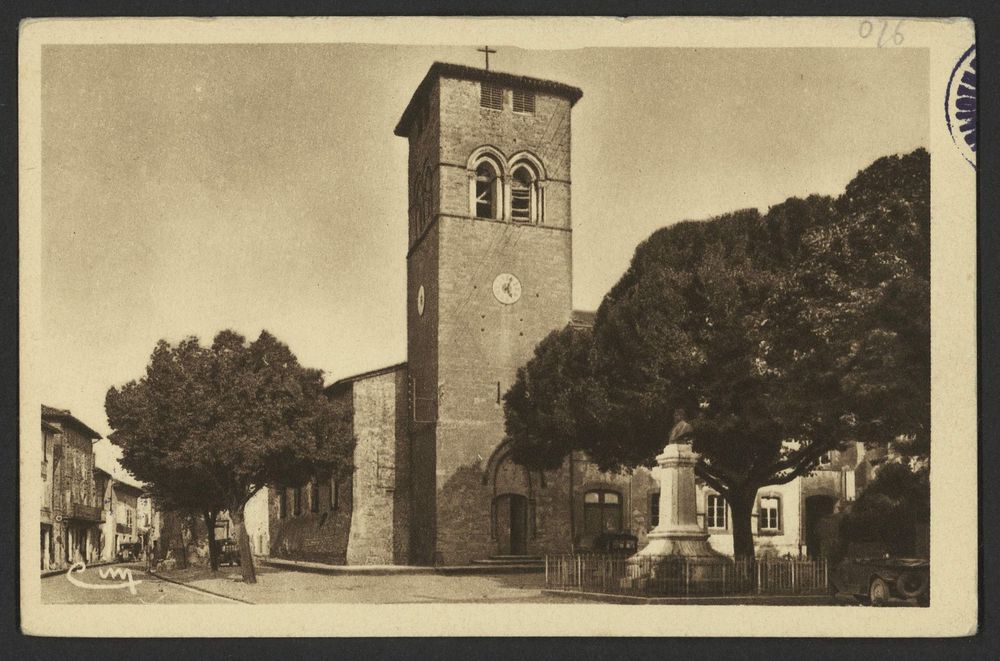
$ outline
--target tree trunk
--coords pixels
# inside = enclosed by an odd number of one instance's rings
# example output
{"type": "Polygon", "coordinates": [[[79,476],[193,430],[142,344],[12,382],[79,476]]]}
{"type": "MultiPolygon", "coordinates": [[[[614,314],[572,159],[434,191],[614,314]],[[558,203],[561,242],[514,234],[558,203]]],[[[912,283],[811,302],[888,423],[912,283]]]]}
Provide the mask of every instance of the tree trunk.
{"type": "Polygon", "coordinates": [[[205,521],[209,552],[209,563],[212,572],[217,572],[219,568],[219,550],[217,546],[215,535],[215,526],[218,513],[211,511],[203,511],[203,517],[205,521]]]}
{"type": "Polygon", "coordinates": [[[179,528],[182,558],[180,559],[181,564],[179,568],[186,568],[189,566],[188,547],[190,540],[193,536],[192,519],[188,512],[184,512],[183,514],[179,514],[177,518],[179,528]]]}
{"type": "Polygon", "coordinates": [[[244,582],[250,584],[256,584],[256,574],[253,562],[253,555],[249,537],[245,525],[245,512],[244,514],[245,503],[241,503],[238,507],[230,510],[230,515],[236,526],[240,554],[242,574],[244,582]]]}
{"type": "Polygon", "coordinates": [[[731,491],[729,495],[729,503],[732,515],[734,557],[739,560],[753,561],[755,554],[751,515],[756,492],[749,492],[731,491]]]}

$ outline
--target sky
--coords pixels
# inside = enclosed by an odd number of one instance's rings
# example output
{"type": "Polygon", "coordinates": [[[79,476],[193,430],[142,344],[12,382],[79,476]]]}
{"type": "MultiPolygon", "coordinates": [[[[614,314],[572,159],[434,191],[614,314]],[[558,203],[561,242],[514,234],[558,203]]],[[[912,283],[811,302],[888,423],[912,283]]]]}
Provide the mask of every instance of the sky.
{"type": "MultiPolygon", "coordinates": [[[[252,340],[265,328],[287,343],[303,365],[323,369],[328,381],[405,360],[406,144],[392,132],[414,89],[435,59],[482,67],[482,55],[473,48],[336,44],[270,45],[140,45],[46,46],[42,58],[42,338],[45,404],[68,409],[101,434],[110,432],[102,405],[107,389],[141,377],[156,342],[196,335],[207,344],[223,328],[233,328],[252,340]]],[[[575,308],[593,310],[627,267],[636,245],[661,226],[754,206],[762,211],[793,196],[839,193],[857,172],[881,156],[928,146],[928,58],[925,49],[715,49],[611,48],[550,51],[492,47],[491,68],[575,85],[584,90],[572,116],[573,299],[575,308]]],[[[99,458],[115,455],[105,439],[98,447],[99,458]]]]}

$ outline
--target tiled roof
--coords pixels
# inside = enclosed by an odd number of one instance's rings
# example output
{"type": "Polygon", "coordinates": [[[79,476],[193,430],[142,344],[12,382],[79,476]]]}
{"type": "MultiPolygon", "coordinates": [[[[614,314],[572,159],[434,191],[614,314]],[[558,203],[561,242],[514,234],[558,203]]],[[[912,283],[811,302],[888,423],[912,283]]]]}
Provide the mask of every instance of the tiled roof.
{"type": "Polygon", "coordinates": [[[588,328],[593,327],[597,313],[593,311],[573,310],[571,316],[570,325],[577,327],[584,327],[588,328]]]}
{"type": "Polygon", "coordinates": [[[72,425],[82,432],[88,437],[95,441],[102,438],[101,434],[95,431],[77,418],[67,409],[60,409],[42,404],[41,409],[42,420],[54,420],[63,422],[72,425]]]}
{"type": "Polygon", "coordinates": [[[324,390],[327,394],[340,389],[356,381],[379,376],[406,368],[407,362],[402,362],[396,364],[346,377],[340,379],[327,386],[324,390]]]}
{"type": "Polygon", "coordinates": [[[582,90],[576,87],[553,81],[514,74],[443,62],[434,62],[412,96],[397,125],[394,132],[396,136],[407,137],[409,126],[422,100],[438,77],[447,77],[492,82],[502,86],[545,92],[566,98],[574,105],[582,96],[582,90]]]}

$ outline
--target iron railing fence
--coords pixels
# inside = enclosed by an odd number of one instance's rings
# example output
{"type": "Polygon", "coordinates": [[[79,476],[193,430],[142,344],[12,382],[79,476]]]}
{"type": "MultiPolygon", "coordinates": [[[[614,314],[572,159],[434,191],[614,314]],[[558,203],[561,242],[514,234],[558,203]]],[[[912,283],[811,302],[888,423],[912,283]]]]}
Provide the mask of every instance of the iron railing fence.
{"type": "Polygon", "coordinates": [[[725,558],[689,558],[674,556],[636,556],[631,558],[594,554],[546,555],[545,580],[547,588],[623,595],[675,597],[693,596],[756,595],[793,595],[822,594],[828,592],[828,568],[826,560],[761,558],[750,561],[725,558]]]}

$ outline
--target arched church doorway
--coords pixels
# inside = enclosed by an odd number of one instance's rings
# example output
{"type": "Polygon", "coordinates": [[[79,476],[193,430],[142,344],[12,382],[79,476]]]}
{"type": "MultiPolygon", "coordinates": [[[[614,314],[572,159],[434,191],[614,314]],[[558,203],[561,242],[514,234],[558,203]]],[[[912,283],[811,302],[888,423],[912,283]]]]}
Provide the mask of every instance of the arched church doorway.
{"type": "Polygon", "coordinates": [[[527,555],[528,527],[528,500],[524,495],[507,493],[497,496],[494,503],[497,531],[498,550],[500,555],[527,555]]]}
{"type": "Polygon", "coordinates": [[[824,525],[824,520],[831,516],[834,512],[837,500],[835,497],[827,495],[814,495],[805,498],[805,539],[807,547],[807,553],[810,558],[817,558],[823,556],[824,539],[830,537],[829,525],[824,525]]]}

